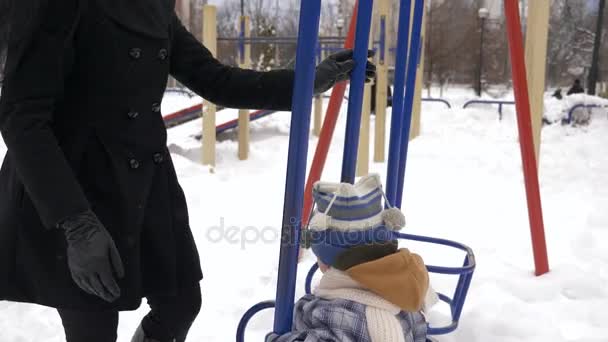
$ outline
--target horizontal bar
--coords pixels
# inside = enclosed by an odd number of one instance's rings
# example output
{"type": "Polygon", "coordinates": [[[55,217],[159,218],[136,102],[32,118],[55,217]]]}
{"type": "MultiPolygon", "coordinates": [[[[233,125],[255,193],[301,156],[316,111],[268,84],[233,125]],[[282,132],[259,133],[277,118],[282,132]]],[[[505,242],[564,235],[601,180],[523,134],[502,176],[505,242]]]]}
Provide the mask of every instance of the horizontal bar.
{"type": "Polygon", "coordinates": [[[425,102],[436,102],[445,104],[447,107],[451,109],[452,107],[450,102],[444,99],[438,98],[422,98],[422,101],[425,102]]]}
{"type": "Polygon", "coordinates": [[[266,302],[261,302],[257,304],[252,307],[244,314],[239,323],[236,334],[236,342],[244,342],[244,338],[246,329],[249,322],[255,315],[264,310],[271,309],[275,307],[275,301],[264,301],[266,302]]]}
{"type": "Polygon", "coordinates": [[[604,108],[608,107],[608,105],[587,104],[586,104],[578,104],[574,106],[569,110],[567,119],[564,122],[569,125],[572,121],[573,115],[575,110],[581,108],[591,109],[594,108],[604,108]]]}
{"type": "MultiPolygon", "coordinates": [[[[238,119],[234,119],[223,124],[217,126],[216,133],[221,133],[231,129],[237,128],[238,126],[238,119]]],[[[261,111],[256,111],[249,114],[250,116],[250,122],[257,120],[270,115],[276,113],[275,111],[267,110],[259,110],[261,111]]]]}
{"type": "MultiPolygon", "coordinates": [[[[217,40],[220,41],[250,41],[269,40],[292,41],[296,44],[298,37],[296,36],[291,37],[289,36],[285,36],[283,37],[250,37],[246,38],[232,37],[218,37],[217,40]]],[[[325,37],[320,37],[318,38],[320,42],[327,41],[343,41],[347,38],[343,37],[335,37],[327,36],[325,37]]]]}

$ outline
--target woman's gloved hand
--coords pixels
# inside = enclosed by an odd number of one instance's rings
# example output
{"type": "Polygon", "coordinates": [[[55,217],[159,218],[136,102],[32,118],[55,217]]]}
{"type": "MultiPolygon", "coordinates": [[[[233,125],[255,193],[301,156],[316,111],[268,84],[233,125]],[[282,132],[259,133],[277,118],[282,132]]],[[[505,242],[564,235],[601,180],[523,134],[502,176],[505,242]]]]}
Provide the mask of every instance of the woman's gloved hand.
{"type": "Polygon", "coordinates": [[[64,231],[68,246],[67,251],[68,266],[74,281],[83,291],[99,297],[108,302],[112,302],[120,297],[120,289],[116,281],[115,275],[120,278],[124,278],[124,269],[120,255],[111,236],[93,212],[89,210],[64,220],[59,226],[64,231]]]}
{"type": "MultiPolygon", "coordinates": [[[[317,95],[321,94],[329,90],[337,83],[348,80],[357,63],[353,58],[353,50],[347,49],[331,55],[318,65],[316,69],[314,88],[314,94],[317,95]]],[[[366,68],[366,82],[369,82],[376,77],[376,66],[368,60],[366,68]]],[[[368,51],[368,58],[372,58],[375,54],[373,50],[368,51]]]]}

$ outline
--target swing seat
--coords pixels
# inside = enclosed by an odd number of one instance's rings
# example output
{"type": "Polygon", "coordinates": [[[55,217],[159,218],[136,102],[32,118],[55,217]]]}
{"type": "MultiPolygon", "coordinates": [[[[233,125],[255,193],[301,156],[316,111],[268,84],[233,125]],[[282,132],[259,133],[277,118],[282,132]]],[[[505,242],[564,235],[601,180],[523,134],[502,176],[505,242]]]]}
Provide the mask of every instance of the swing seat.
{"type": "MultiPolygon", "coordinates": [[[[476,265],[475,256],[472,249],[463,244],[449,240],[409,234],[394,233],[399,239],[427,243],[457,249],[466,253],[462,267],[450,267],[427,265],[427,270],[431,273],[458,276],[458,281],[452,298],[439,292],[438,296],[441,301],[449,305],[451,314],[451,323],[447,325],[439,327],[433,327],[429,325],[427,335],[432,336],[449,334],[455,331],[458,327],[460,318],[468,292],[472,278],[476,265]]],[[[243,316],[239,323],[236,339],[237,342],[244,342],[244,337],[247,325],[252,318],[260,312],[275,307],[275,301],[265,301],[257,304],[250,308],[243,316]]],[[[307,275],[305,283],[305,290],[307,294],[312,294],[312,281],[319,267],[316,262],[310,270],[307,275]]],[[[430,337],[427,341],[434,341],[430,337]]]]}

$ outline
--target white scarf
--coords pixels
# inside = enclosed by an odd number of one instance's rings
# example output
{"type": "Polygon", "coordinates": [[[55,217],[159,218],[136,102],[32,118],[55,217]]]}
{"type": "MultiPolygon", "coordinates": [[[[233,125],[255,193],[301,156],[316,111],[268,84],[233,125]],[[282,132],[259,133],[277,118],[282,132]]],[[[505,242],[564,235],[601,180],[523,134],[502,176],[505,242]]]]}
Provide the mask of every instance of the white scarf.
{"type": "Polygon", "coordinates": [[[403,329],[399,321],[396,316],[401,312],[400,308],[377,295],[365,289],[358,283],[345,273],[335,269],[329,269],[323,276],[318,287],[315,289],[314,294],[321,298],[329,300],[342,299],[362,304],[366,306],[366,319],[368,327],[368,332],[372,342],[405,342],[403,329]]]}

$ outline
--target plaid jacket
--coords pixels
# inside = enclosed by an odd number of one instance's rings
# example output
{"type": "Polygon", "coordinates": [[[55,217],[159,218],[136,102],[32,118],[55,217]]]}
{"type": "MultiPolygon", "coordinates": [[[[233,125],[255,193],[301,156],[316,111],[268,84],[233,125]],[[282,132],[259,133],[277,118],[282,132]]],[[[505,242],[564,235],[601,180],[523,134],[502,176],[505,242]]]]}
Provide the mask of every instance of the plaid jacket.
{"type": "MultiPolygon", "coordinates": [[[[344,342],[378,342],[371,339],[366,318],[366,305],[343,299],[328,300],[311,295],[307,295],[296,303],[293,332],[280,336],[272,334],[267,337],[266,342],[331,342],[335,341],[344,342]]],[[[427,327],[425,319],[421,313],[409,313],[401,312],[397,317],[403,329],[404,338],[405,342],[425,342],[427,327]]]]}

